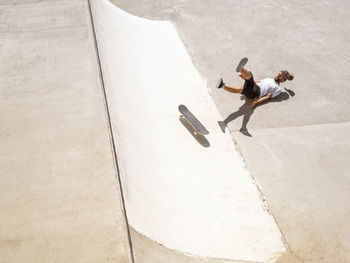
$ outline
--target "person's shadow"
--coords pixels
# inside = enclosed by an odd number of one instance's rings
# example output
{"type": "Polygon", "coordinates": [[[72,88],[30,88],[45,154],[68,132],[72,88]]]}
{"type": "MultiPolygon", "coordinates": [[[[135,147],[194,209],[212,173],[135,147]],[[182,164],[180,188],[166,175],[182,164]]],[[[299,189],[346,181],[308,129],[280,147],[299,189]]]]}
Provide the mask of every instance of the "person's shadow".
{"type": "MultiPolygon", "coordinates": [[[[254,112],[255,109],[259,107],[268,103],[276,102],[280,102],[284,100],[286,100],[290,98],[289,92],[282,92],[281,94],[274,98],[259,104],[252,109],[249,108],[252,102],[252,99],[247,99],[245,96],[241,95],[241,100],[245,100],[245,103],[239,107],[239,108],[236,112],[232,113],[223,121],[218,121],[218,123],[223,133],[224,133],[228,123],[243,115],[242,125],[239,131],[243,134],[247,136],[252,137],[247,128],[247,125],[249,121],[251,116],[254,112]]],[[[294,91],[291,96],[295,95],[294,91]]]]}

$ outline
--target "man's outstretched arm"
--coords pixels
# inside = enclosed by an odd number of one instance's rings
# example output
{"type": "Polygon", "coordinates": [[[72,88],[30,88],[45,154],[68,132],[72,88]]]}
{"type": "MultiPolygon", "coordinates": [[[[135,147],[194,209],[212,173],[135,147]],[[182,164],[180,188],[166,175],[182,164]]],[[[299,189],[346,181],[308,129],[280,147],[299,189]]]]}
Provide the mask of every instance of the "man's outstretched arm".
{"type": "Polygon", "coordinates": [[[256,106],[256,105],[269,99],[272,98],[272,93],[268,93],[268,94],[261,98],[257,100],[254,100],[250,106],[250,108],[252,108],[256,106]]]}

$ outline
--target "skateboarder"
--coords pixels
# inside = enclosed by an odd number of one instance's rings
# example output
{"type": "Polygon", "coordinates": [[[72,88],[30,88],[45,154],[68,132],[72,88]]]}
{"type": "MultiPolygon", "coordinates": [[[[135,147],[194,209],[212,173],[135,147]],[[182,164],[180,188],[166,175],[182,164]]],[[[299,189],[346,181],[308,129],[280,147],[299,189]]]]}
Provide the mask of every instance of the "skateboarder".
{"type": "Polygon", "coordinates": [[[245,95],[248,99],[254,99],[250,107],[251,109],[258,104],[267,100],[275,97],[281,93],[282,91],[279,85],[287,80],[293,80],[294,76],[285,70],[279,72],[274,78],[266,78],[260,81],[255,82],[253,76],[252,72],[244,68],[244,67],[248,60],[247,58],[243,58],[237,67],[236,72],[240,73],[240,77],[245,80],[243,87],[232,87],[226,86],[221,78],[216,88],[223,88],[227,91],[233,93],[237,93],[245,95]]]}

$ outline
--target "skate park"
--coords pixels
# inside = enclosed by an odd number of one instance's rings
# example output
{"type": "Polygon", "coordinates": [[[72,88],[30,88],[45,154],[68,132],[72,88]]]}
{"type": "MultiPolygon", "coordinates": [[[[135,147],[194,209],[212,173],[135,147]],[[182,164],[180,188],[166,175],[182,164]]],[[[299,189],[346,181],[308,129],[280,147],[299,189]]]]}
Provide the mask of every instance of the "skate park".
{"type": "Polygon", "coordinates": [[[177,1],[98,1],[53,1],[1,2],[2,45],[1,116],[1,183],[0,262],[319,262],[350,262],[348,223],[350,190],[348,157],[350,153],[348,96],[349,28],[345,20],[350,10],[346,1],[294,2],[271,1],[260,3],[177,1]],[[247,68],[251,69],[256,79],[272,76],[284,68],[294,73],[296,79],[282,84],[284,91],[280,96],[251,110],[248,103],[236,94],[230,94],[214,88],[220,76],[230,85],[243,85],[235,71],[238,61],[245,56],[249,58],[247,68]],[[210,132],[202,141],[196,139],[179,119],[179,104],[185,104],[203,123],[210,132]],[[229,123],[224,129],[217,124],[224,119],[229,123]]]}

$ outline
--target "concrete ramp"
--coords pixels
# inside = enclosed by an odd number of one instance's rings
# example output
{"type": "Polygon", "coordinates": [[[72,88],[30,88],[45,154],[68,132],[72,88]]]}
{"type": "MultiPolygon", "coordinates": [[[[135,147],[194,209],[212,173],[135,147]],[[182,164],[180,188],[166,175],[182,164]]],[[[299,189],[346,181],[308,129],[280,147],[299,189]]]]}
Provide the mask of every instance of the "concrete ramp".
{"type": "Polygon", "coordinates": [[[206,82],[199,74],[192,63],[173,25],[167,21],[152,21],[136,17],[119,9],[106,0],[93,0],[91,3],[103,75],[111,118],[121,179],[123,185],[128,219],[131,227],[143,235],[169,248],[193,255],[204,257],[265,262],[271,261],[286,251],[281,234],[273,218],[268,212],[256,183],[248,171],[240,154],[235,147],[230,135],[222,133],[217,122],[221,118],[206,88],[206,82]],[[185,104],[209,131],[209,135],[198,141],[179,119],[178,105],[185,104]]]}

